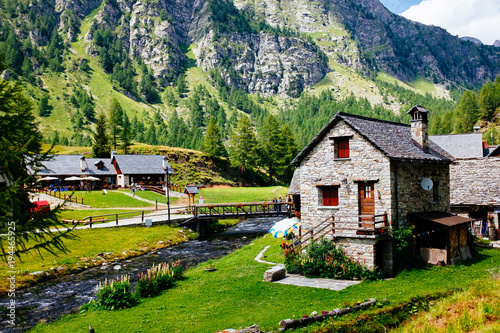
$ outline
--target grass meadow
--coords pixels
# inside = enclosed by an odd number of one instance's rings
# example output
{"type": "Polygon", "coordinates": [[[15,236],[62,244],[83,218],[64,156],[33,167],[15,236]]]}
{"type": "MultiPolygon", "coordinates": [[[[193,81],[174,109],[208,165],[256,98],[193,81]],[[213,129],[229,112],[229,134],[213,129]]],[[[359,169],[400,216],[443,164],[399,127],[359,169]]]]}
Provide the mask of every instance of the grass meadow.
{"type": "MultiPolygon", "coordinates": [[[[341,291],[293,286],[263,282],[263,275],[270,265],[259,263],[253,259],[265,246],[270,245],[267,258],[280,258],[279,240],[267,235],[225,257],[209,263],[218,269],[214,272],[208,272],[203,269],[210,264],[205,263],[187,271],[185,280],[178,282],[177,286],[155,298],[142,300],[141,304],[133,308],[115,311],[99,311],[67,316],[50,325],[41,324],[31,331],[36,332],[72,332],[83,330],[90,322],[97,332],[214,332],[228,328],[239,329],[256,324],[263,330],[277,331],[279,320],[290,318],[299,318],[315,311],[319,313],[363,301],[373,297],[378,300],[387,299],[389,305],[396,305],[416,297],[445,292],[451,289],[461,289],[469,286],[479,279],[488,279],[487,269],[494,267],[500,262],[500,251],[481,249],[479,256],[463,265],[439,267],[427,267],[399,273],[394,279],[364,282],[341,291]]],[[[299,330],[307,332],[309,328],[299,330]]]]}

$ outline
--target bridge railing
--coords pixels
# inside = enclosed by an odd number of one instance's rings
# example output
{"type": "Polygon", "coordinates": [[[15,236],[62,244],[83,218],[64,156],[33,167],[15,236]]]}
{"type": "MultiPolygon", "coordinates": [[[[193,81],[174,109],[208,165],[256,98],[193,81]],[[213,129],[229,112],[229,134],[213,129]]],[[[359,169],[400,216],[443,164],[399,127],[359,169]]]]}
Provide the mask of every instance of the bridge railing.
{"type": "Polygon", "coordinates": [[[201,204],[192,205],[193,214],[198,217],[208,217],[215,216],[213,217],[234,216],[259,215],[287,214],[291,212],[292,205],[288,204],[285,202],[280,203],[266,202],[255,202],[251,203],[241,203],[201,204]]]}

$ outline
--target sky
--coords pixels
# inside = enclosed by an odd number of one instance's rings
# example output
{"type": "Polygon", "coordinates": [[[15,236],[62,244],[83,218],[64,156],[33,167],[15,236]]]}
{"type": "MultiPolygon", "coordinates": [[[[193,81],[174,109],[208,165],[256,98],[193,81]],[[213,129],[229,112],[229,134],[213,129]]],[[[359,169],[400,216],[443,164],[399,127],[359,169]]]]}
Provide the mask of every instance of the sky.
{"type": "Polygon", "coordinates": [[[409,19],[429,25],[439,26],[445,29],[451,34],[461,37],[465,36],[478,38],[485,44],[493,44],[495,40],[500,40],[500,0],[380,0],[384,6],[393,12],[401,15],[409,19]]]}

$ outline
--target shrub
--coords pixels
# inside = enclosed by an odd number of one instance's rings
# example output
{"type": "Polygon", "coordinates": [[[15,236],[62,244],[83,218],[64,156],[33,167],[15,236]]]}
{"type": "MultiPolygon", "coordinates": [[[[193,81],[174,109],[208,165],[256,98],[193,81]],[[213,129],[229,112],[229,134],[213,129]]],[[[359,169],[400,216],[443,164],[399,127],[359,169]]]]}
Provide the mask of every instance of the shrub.
{"type": "Polygon", "coordinates": [[[334,243],[328,240],[322,239],[317,242],[313,241],[306,247],[303,255],[294,251],[290,251],[285,252],[285,266],[288,272],[302,274],[307,277],[335,278],[336,279],[353,279],[357,278],[366,279],[375,279],[378,274],[367,269],[367,268],[345,256],[341,246],[337,247],[334,243]]]}
{"type": "Polygon", "coordinates": [[[104,284],[99,283],[96,289],[96,296],[95,307],[99,309],[113,310],[132,307],[137,304],[137,300],[131,292],[130,282],[128,276],[122,276],[121,279],[116,278],[116,281],[109,280],[105,280],[104,284]]]}
{"type": "Polygon", "coordinates": [[[413,246],[414,242],[413,237],[413,225],[408,227],[401,227],[398,229],[392,231],[392,236],[394,240],[395,254],[395,261],[397,269],[401,269],[410,267],[415,261],[414,250],[413,246]]]}
{"type": "Polygon", "coordinates": [[[161,263],[147,270],[143,270],[143,272],[137,276],[137,283],[135,289],[137,294],[141,297],[153,297],[157,295],[162,291],[171,288],[174,284],[175,281],[180,280],[183,276],[183,275],[179,260],[171,264],[161,263]]]}

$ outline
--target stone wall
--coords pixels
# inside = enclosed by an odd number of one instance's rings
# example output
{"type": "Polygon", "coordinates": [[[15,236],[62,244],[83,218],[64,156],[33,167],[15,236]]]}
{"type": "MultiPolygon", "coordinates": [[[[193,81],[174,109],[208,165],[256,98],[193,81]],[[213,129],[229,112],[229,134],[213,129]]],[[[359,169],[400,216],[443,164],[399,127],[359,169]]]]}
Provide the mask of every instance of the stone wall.
{"type": "Polygon", "coordinates": [[[382,214],[387,212],[390,221],[391,190],[390,165],[390,159],[362,137],[348,125],[341,120],[314,148],[302,162],[300,166],[300,186],[302,223],[305,229],[309,229],[314,225],[319,224],[333,214],[340,216],[355,216],[359,214],[357,181],[368,180],[378,181],[374,185],[375,207],[375,214],[382,214]],[[346,136],[352,135],[349,143],[350,153],[350,159],[335,159],[333,140],[328,137],[346,136]],[[339,206],[322,207],[321,186],[334,185],[338,185],[339,206]]]}
{"type": "Polygon", "coordinates": [[[450,178],[451,200],[451,205],[484,205],[493,203],[500,204],[500,158],[477,158],[473,159],[462,159],[456,160],[456,163],[450,167],[450,178]]]}
{"type": "Polygon", "coordinates": [[[335,241],[336,244],[341,244],[344,251],[345,255],[351,259],[356,261],[371,270],[377,266],[376,261],[376,239],[367,239],[345,238],[337,238],[335,241]]]}
{"type": "Polygon", "coordinates": [[[392,164],[392,182],[398,185],[393,200],[392,216],[398,220],[398,226],[407,224],[407,214],[412,213],[431,211],[437,211],[450,212],[450,195],[449,164],[426,163],[418,162],[394,161],[392,164]],[[421,183],[423,178],[430,178],[434,184],[432,189],[426,191],[422,188],[421,183]],[[436,202],[434,197],[436,189],[438,192],[436,202]]]}

